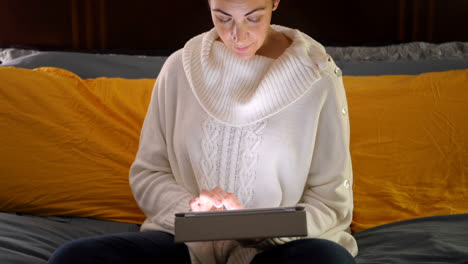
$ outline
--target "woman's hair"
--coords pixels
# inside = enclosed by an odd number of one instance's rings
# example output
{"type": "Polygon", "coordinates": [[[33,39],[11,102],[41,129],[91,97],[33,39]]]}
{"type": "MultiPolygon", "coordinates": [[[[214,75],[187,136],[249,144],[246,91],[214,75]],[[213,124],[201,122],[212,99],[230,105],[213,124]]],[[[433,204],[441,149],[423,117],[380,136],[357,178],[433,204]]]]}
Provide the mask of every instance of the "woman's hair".
{"type": "MultiPolygon", "coordinates": [[[[273,9],[275,6],[275,0],[271,0],[272,2],[273,9]]],[[[207,0],[206,4],[207,2],[208,4],[208,8],[210,5],[210,1],[212,0],[207,0]]]]}

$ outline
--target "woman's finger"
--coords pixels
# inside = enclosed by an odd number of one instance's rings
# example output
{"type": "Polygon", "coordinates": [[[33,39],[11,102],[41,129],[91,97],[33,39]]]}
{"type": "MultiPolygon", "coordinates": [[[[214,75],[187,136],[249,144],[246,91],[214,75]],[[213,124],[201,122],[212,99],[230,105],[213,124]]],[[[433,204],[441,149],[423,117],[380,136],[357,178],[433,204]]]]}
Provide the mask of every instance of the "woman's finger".
{"type": "Polygon", "coordinates": [[[241,203],[238,199],[234,194],[229,193],[223,200],[223,204],[226,208],[228,210],[242,209],[244,208],[241,203]]]}
{"type": "Polygon", "coordinates": [[[221,187],[217,186],[219,187],[214,188],[212,191],[218,194],[222,199],[221,201],[225,208],[229,210],[238,209],[242,209],[243,207],[239,200],[235,194],[224,191],[221,187]]]}
{"type": "Polygon", "coordinates": [[[223,197],[218,194],[217,192],[213,191],[202,190],[200,193],[200,200],[204,202],[208,202],[210,203],[217,208],[221,208],[222,207],[222,203],[223,197]]]}

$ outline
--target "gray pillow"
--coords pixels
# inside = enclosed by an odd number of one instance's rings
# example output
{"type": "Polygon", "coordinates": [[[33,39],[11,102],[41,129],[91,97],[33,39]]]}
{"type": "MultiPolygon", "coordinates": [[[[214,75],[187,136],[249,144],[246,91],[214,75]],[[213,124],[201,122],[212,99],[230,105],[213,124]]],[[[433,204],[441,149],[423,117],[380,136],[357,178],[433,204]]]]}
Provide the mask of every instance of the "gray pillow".
{"type": "Polygon", "coordinates": [[[463,69],[468,69],[468,59],[434,59],[432,60],[402,61],[377,61],[379,62],[367,61],[356,62],[350,61],[336,61],[337,66],[341,68],[343,75],[365,76],[376,75],[415,75],[428,72],[436,72],[463,69]]]}
{"type": "Polygon", "coordinates": [[[21,57],[4,62],[3,66],[10,66],[29,69],[48,66],[62,68],[70,71],[76,74],[82,78],[113,77],[118,77],[131,79],[146,78],[156,78],[161,68],[167,57],[159,56],[145,56],[96,54],[72,52],[41,52],[21,57]]]}
{"type": "Polygon", "coordinates": [[[450,42],[437,44],[424,42],[410,42],[408,43],[397,44],[382,46],[360,46],[338,47],[327,46],[326,49],[328,53],[333,57],[335,61],[352,61],[356,62],[361,61],[409,61],[426,60],[449,59],[468,59],[468,42],[450,42]]]}
{"type": "MultiPolygon", "coordinates": [[[[96,54],[73,52],[39,52],[7,61],[3,66],[10,66],[31,69],[45,66],[62,68],[73,72],[82,78],[113,77],[118,77],[131,79],[146,78],[156,78],[164,63],[167,57],[163,56],[145,56],[123,55],[96,54]]],[[[417,60],[375,61],[360,61],[336,60],[337,66],[341,68],[344,75],[353,75],[357,76],[374,75],[388,75],[405,74],[414,75],[426,72],[444,71],[468,68],[468,58],[462,57],[460,58],[448,58],[417,60]]]]}

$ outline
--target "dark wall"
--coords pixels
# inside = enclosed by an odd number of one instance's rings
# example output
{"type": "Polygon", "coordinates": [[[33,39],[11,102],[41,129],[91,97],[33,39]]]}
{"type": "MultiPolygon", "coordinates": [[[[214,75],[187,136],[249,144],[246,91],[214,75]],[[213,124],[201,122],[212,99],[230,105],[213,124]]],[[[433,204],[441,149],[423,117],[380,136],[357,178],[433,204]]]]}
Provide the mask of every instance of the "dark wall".
{"type": "MultiPolygon", "coordinates": [[[[0,0],[0,46],[27,46],[48,49],[107,50],[141,50],[143,54],[147,50],[161,50],[172,51],[182,47],[188,39],[212,27],[210,15],[206,0],[171,1],[163,0],[45,0],[0,0]]],[[[307,33],[314,38],[328,45],[373,45],[417,41],[424,41],[437,43],[452,41],[468,41],[468,0],[336,0],[332,1],[306,0],[282,0],[279,8],[274,14],[273,23],[297,28],[307,33]]]]}

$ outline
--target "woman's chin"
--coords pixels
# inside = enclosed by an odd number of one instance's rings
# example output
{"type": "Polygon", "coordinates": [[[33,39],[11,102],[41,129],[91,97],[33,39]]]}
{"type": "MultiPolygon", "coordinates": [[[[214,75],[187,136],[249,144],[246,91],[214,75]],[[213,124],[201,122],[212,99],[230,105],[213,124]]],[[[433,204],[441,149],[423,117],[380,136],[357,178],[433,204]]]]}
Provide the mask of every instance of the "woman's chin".
{"type": "Polygon", "coordinates": [[[254,56],[256,52],[252,52],[252,45],[249,46],[244,48],[231,47],[231,51],[233,52],[236,57],[242,60],[247,60],[254,56]]]}
{"type": "Polygon", "coordinates": [[[233,52],[236,57],[241,60],[247,60],[253,57],[256,54],[249,52],[239,52],[235,50],[233,52]]]}
{"type": "Polygon", "coordinates": [[[253,55],[247,55],[249,56],[245,55],[240,55],[236,54],[237,58],[241,60],[247,60],[253,57],[253,55]]]}

